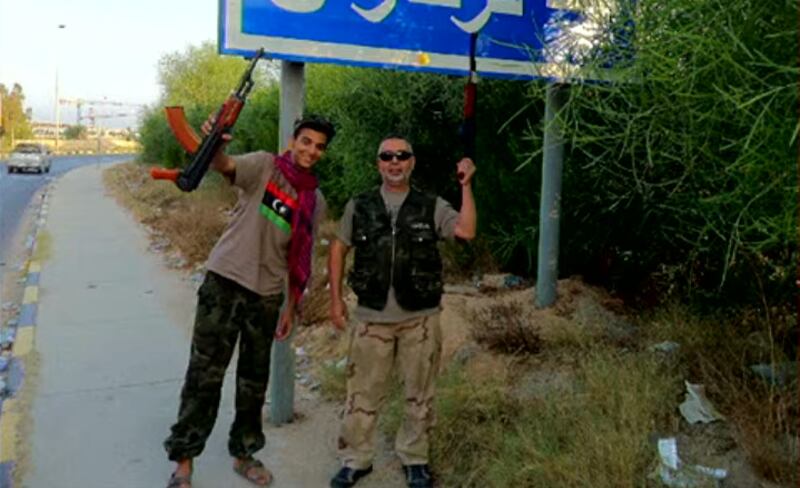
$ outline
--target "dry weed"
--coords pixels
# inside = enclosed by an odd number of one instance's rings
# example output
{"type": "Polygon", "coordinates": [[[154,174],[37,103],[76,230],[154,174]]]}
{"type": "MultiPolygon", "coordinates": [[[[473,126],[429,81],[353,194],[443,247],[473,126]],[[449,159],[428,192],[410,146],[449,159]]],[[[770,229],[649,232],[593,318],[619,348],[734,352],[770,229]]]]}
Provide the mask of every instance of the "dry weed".
{"type": "Polygon", "coordinates": [[[541,337],[531,321],[529,315],[525,313],[522,306],[516,302],[498,302],[476,310],[472,319],[471,332],[473,339],[493,351],[511,354],[534,354],[539,352],[541,348],[541,337]]]}
{"type": "Polygon", "coordinates": [[[671,340],[680,344],[680,362],[683,373],[690,382],[705,384],[708,398],[726,417],[735,442],[743,449],[753,470],[768,480],[793,486],[798,482],[797,466],[800,461],[800,452],[798,448],[798,424],[797,384],[771,385],[751,372],[749,368],[753,363],[780,364],[797,360],[787,354],[785,344],[777,341],[776,337],[787,335],[794,319],[787,313],[760,317],[751,311],[739,314],[736,318],[699,318],[684,307],[670,305],[648,321],[647,329],[653,341],[671,340]]]}
{"type": "Polygon", "coordinates": [[[329,316],[330,299],[329,294],[329,282],[327,268],[327,260],[331,243],[335,235],[336,227],[336,221],[328,220],[321,224],[315,238],[314,256],[312,263],[313,268],[311,282],[303,302],[302,325],[313,325],[327,320],[329,316]]]}

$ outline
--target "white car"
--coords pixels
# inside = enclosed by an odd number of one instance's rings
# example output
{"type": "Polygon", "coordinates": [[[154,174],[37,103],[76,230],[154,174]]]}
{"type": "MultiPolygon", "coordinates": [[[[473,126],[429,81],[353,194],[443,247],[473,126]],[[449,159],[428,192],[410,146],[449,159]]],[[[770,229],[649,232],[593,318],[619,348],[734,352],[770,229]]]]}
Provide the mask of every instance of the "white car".
{"type": "Polygon", "coordinates": [[[51,167],[52,162],[51,153],[47,146],[43,144],[27,143],[21,143],[16,146],[8,158],[7,169],[8,173],[27,171],[34,171],[38,173],[49,172],[51,167]]]}

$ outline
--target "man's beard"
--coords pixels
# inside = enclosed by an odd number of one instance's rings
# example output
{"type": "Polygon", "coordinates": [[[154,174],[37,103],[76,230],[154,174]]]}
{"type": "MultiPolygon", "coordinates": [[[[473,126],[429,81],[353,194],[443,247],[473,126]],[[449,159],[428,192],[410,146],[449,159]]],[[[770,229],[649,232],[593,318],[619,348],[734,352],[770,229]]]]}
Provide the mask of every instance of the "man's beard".
{"type": "Polygon", "coordinates": [[[397,185],[409,182],[411,173],[409,172],[402,172],[396,175],[387,173],[383,174],[384,181],[389,184],[397,185]]]}

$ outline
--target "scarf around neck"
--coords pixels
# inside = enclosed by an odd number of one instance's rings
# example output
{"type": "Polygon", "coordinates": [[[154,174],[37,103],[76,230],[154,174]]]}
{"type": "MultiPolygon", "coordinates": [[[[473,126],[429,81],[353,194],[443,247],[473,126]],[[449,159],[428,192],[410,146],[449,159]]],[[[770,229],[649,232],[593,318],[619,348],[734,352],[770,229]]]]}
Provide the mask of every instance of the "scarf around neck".
{"type": "Polygon", "coordinates": [[[293,162],[290,151],[286,152],[275,157],[275,165],[298,194],[298,210],[292,213],[291,234],[288,253],[289,281],[289,292],[296,298],[295,303],[299,306],[311,274],[311,263],[312,259],[314,214],[316,205],[316,190],[318,186],[317,177],[311,172],[300,167],[293,162]]]}

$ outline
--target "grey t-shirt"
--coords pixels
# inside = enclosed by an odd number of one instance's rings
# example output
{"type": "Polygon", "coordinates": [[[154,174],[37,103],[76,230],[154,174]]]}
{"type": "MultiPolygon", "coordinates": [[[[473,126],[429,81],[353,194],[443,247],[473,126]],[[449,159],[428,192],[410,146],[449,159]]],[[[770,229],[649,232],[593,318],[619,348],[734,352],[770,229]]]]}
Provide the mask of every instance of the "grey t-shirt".
{"type": "MultiPolygon", "coordinates": [[[[355,318],[364,322],[377,323],[394,323],[408,320],[417,317],[431,315],[440,311],[439,307],[415,311],[409,311],[402,308],[396,301],[394,288],[390,286],[385,308],[380,311],[361,306],[357,307],[354,313],[355,318]]],[[[434,222],[437,234],[441,239],[454,239],[454,231],[458,218],[458,214],[449,203],[437,196],[434,217],[434,222]]],[[[337,238],[349,248],[352,244],[352,222],[354,211],[354,202],[351,198],[346,205],[338,227],[337,238]]],[[[382,186],[380,191],[393,224],[395,223],[399,210],[409,192],[394,192],[388,191],[382,186]]]]}
{"type": "MultiPolygon", "coordinates": [[[[274,164],[274,155],[264,152],[255,152],[234,157],[236,168],[234,186],[237,190],[238,198],[231,220],[210,254],[206,265],[207,269],[233,280],[260,295],[266,296],[283,293],[288,275],[288,247],[290,240],[289,224],[261,207],[267,191],[292,204],[297,197],[296,191],[274,164]]],[[[321,220],[325,218],[327,207],[323,195],[317,189],[315,213],[315,232],[321,220]]]]}

